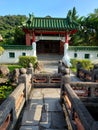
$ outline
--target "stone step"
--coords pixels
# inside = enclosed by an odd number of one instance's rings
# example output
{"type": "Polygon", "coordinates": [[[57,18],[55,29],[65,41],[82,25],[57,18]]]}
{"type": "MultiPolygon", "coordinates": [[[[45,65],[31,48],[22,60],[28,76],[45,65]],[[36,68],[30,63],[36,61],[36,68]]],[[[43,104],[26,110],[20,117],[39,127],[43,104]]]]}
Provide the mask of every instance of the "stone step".
{"type": "Polygon", "coordinates": [[[45,60],[47,61],[39,61],[40,64],[44,66],[45,65],[54,66],[58,66],[58,61],[49,61],[45,60]]]}
{"type": "Polygon", "coordinates": [[[43,54],[45,55],[39,54],[41,55],[37,55],[39,61],[57,61],[62,59],[63,55],[59,55],[55,54],[56,55],[48,54],[43,54]]]}
{"type": "Polygon", "coordinates": [[[46,130],[68,130],[66,129],[43,129],[46,130]]]}
{"type": "Polygon", "coordinates": [[[67,129],[55,129],[51,128],[47,129],[42,129],[41,127],[41,129],[37,126],[23,126],[19,129],[22,130],[69,130],[67,129]]]}
{"type": "Polygon", "coordinates": [[[40,126],[20,126],[22,127],[18,130],[40,130],[39,127],[40,126]]]}
{"type": "Polygon", "coordinates": [[[58,64],[58,61],[56,60],[52,61],[50,60],[42,60],[44,61],[40,60],[38,61],[41,63],[48,64],[52,64],[50,65],[55,64],[53,65],[58,64]]]}
{"type": "Polygon", "coordinates": [[[41,63],[42,64],[44,68],[53,68],[55,66],[57,68],[59,60],[60,60],[62,59],[62,55],[56,55],[58,54],[54,55],[50,54],[52,55],[49,54],[46,54],[44,55],[38,55],[38,59],[39,63],[41,63]]]}

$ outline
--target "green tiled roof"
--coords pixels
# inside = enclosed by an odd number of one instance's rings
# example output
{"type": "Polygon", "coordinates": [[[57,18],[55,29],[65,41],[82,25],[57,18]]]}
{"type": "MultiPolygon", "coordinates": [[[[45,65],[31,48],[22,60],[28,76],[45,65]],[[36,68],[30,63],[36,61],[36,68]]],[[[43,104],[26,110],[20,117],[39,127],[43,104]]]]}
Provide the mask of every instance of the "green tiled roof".
{"type": "Polygon", "coordinates": [[[98,51],[98,46],[69,46],[69,50],[82,51],[98,51]]]}
{"type": "Polygon", "coordinates": [[[33,29],[40,29],[45,30],[43,29],[48,30],[61,30],[59,31],[66,30],[79,29],[79,24],[72,20],[71,21],[67,18],[59,18],[45,17],[44,18],[40,17],[33,17],[31,14],[28,19],[24,24],[23,22],[23,26],[24,28],[33,29]]]}
{"type": "Polygon", "coordinates": [[[1,45],[6,51],[6,49],[9,50],[32,50],[32,46],[20,45],[1,45]]]}

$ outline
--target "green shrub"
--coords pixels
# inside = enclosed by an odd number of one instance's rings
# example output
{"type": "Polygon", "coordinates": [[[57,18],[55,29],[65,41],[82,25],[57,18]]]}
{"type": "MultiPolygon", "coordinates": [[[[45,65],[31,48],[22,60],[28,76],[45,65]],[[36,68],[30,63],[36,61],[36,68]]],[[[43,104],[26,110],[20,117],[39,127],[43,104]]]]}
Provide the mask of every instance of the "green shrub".
{"type": "Polygon", "coordinates": [[[14,89],[13,90],[12,86],[8,86],[4,85],[2,86],[0,86],[0,99],[3,99],[8,97],[10,95],[8,94],[12,94],[11,93],[14,89]]]}
{"type": "Polygon", "coordinates": [[[31,56],[20,56],[19,59],[19,65],[26,68],[27,66],[28,68],[29,63],[33,63],[32,64],[34,67],[37,61],[37,57],[31,56]]]}
{"type": "Polygon", "coordinates": [[[81,62],[84,69],[91,70],[89,69],[93,68],[93,65],[90,60],[84,59],[86,60],[82,60],[79,62],[81,62]]]}
{"type": "Polygon", "coordinates": [[[0,56],[4,51],[4,50],[0,45],[0,56]]]}
{"type": "Polygon", "coordinates": [[[77,64],[79,61],[82,65],[82,69],[83,68],[87,70],[89,70],[94,67],[93,66],[93,65],[90,60],[84,59],[71,59],[71,61],[72,67],[71,67],[73,71],[74,67],[75,69],[77,64]]]}
{"type": "Polygon", "coordinates": [[[70,61],[72,65],[72,68],[76,68],[76,66],[79,60],[75,59],[71,59],[71,61],[70,61]]]}
{"type": "Polygon", "coordinates": [[[22,68],[20,67],[22,66],[14,64],[10,64],[9,66],[8,64],[8,67],[11,73],[14,69],[18,68],[22,68]]]}

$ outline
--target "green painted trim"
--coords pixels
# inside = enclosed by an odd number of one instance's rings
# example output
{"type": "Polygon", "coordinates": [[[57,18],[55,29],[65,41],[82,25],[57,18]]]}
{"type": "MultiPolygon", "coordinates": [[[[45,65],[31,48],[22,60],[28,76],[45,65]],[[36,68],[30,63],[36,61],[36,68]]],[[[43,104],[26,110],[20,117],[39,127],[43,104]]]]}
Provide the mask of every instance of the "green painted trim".
{"type": "MultiPolygon", "coordinates": [[[[79,51],[83,50],[82,51],[84,50],[85,51],[98,51],[98,46],[69,46],[69,50],[79,51]]],[[[13,50],[32,50],[32,46],[20,45],[0,45],[6,50],[7,49],[8,50],[12,49],[13,50]]]]}
{"type": "Polygon", "coordinates": [[[83,50],[82,51],[84,50],[85,51],[98,51],[98,46],[69,46],[69,50],[79,51],[83,50]]]}
{"type": "Polygon", "coordinates": [[[14,50],[32,50],[32,46],[20,45],[2,45],[2,47],[6,50],[11,50],[9,49],[14,50]]]}

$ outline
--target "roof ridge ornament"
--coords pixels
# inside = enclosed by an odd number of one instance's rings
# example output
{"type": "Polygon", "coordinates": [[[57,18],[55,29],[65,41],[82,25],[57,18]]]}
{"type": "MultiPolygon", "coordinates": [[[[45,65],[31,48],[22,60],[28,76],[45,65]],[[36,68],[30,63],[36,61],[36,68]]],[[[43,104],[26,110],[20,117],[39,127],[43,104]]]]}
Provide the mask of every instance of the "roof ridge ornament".
{"type": "Polygon", "coordinates": [[[31,24],[34,17],[34,16],[33,12],[31,15],[29,12],[29,17],[27,21],[28,22],[26,22],[28,27],[31,27],[31,24]]]}
{"type": "Polygon", "coordinates": [[[64,18],[55,18],[48,15],[45,17],[34,17],[34,16],[33,14],[29,14],[28,20],[24,23],[26,24],[23,24],[23,28],[25,28],[33,30],[38,30],[36,29],[40,30],[38,29],[43,30],[49,30],[53,31],[51,30],[55,31],[53,30],[60,31],[64,31],[77,30],[81,27],[79,25],[70,14],[66,16],[68,17],[64,18]]]}
{"type": "Polygon", "coordinates": [[[48,15],[46,16],[44,17],[46,18],[53,18],[49,15],[48,15]]]}

